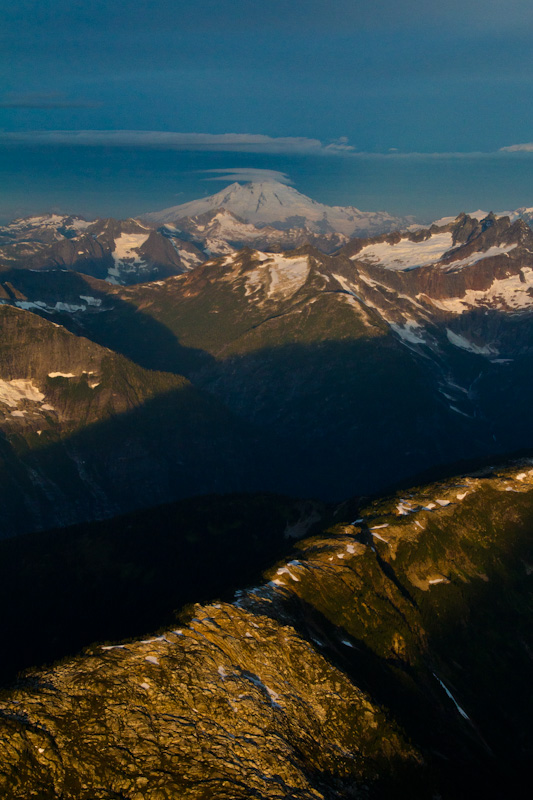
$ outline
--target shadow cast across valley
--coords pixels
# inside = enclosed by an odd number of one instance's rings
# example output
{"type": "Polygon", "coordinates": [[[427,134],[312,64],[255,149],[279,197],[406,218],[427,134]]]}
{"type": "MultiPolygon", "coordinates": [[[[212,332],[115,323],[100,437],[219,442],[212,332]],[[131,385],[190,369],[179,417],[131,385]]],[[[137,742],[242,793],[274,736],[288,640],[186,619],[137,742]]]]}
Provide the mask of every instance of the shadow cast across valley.
{"type": "MultiPolygon", "coordinates": [[[[142,308],[121,298],[109,283],[87,275],[63,269],[48,270],[11,270],[0,274],[0,281],[5,297],[0,296],[4,301],[32,311],[48,321],[58,323],[74,334],[85,337],[100,345],[123,355],[146,369],[170,372],[188,377],[195,370],[214,362],[214,358],[204,350],[183,346],[172,330],[142,308]]],[[[143,284],[148,294],[148,303],[151,283],[143,284]]],[[[120,287],[122,291],[127,291],[127,287],[120,287]]]]}
{"type": "Polygon", "coordinates": [[[181,387],[163,392],[121,413],[111,413],[101,420],[59,437],[54,432],[50,443],[45,435],[32,434],[28,440],[0,438],[0,500],[3,510],[2,530],[5,536],[107,517],[187,497],[205,494],[263,490],[265,486],[261,445],[253,428],[242,423],[214,398],[185,382],[181,387]]]}
{"type": "MultiPolygon", "coordinates": [[[[479,415],[460,413],[443,393],[438,374],[426,368],[424,360],[389,335],[378,340],[333,341],[288,344],[226,357],[193,374],[194,383],[218,398],[236,415],[260,428],[266,438],[281,438],[296,460],[295,479],[300,481],[290,492],[339,502],[351,496],[373,494],[413,479],[428,470],[442,471],[457,462],[500,458],[511,452],[533,447],[533,431],[523,423],[526,408],[533,403],[533,381],[527,367],[533,367],[529,358],[506,375],[507,393],[494,390],[505,366],[487,364],[487,377],[480,391],[479,415]],[[521,378],[510,392],[513,376],[521,378]]],[[[476,355],[476,367],[485,365],[485,360],[476,355]]]]}
{"type": "Polygon", "coordinates": [[[259,580],[262,571],[292,547],[285,534],[287,526],[319,507],[285,497],[266,494],[234,494],[196,497],[106,520],[22,536],[0,542],[0,604],[4,611],[0,620],[0,636],[9,654],[0,663],[0,681],[5,684],[13,680],[18,671],[74,655],[93,642],[118,641],[151,633],[163,626],[177,625],[177,613],[185,604],[206,602],[218,598],[231,600],[237,587],[259,580]]]}
{"type": "MultiPolygon", "coordinates": [[[[45,273],[15,270],[5,275],[30,301],[38,296],[51,305],[59,294],[72,304],[89,295],[102,305],[76,314],[62,312],[40,315],[59,322],[69,330],[123,355],[144,368],[184,375],[226,407],[246,432],[249,461],[267,477],[265,483],[252,486],[302,496],[314,496],[338,503],[349,496],[380,492],[434,468],[440,472],[450,464],[504,455],[533,445],[533,434],[524,422],[533,401],[533,356],[525,351],[512,363],[493,363],[485,357],[453,346],[444,335],[442,355],[428,359],[423,347],[414,350],[391,334],[369,338],[356,326],[360,338],[354,338],[353,323],[346,320],[340,330],[329,318],[300,323],[301,329],[286,319],[264,320],[261,325],[240,335],[235,342],[221,341],[219,354],[181,344],[179,316],[173,317],[172,303],[165,305],[165,322],[150,308],[151,283],[144,284],[146,304],[129,303],[106,283],[77,273],[58,271],[45,273]],[[460,399],[446,397],[446,380],[460,399]],[[474,406],[469,398],[470,391],[476,395],[474,406]],[[297,335],[301,341],[286,344],[297,335]]],[[[521,341],[530,324],[507,320],[502,313],[464,312],[458,333],[473,325],[478,334],[503,335],[510,347],[521,341]]],[[[213,325],[215,317],[205,317],[205,325],[213,325]]]]}

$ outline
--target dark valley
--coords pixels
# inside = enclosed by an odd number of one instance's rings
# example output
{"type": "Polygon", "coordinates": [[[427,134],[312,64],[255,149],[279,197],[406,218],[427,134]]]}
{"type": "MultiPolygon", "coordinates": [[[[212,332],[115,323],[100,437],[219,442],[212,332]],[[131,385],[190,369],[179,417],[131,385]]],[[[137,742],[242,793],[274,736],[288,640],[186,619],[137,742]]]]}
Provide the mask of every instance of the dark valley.
{"type": "Polygon", "coordinates": [[[5,613],[0,633],[9,651],[0,668],[0,784],[4,798],[135,800],[410,798],[451,800],[514,795],[527,779],[532,747],[530,719],[533,432],[529,420],[533,396],[533,241],[528,208],[504,215],[463,213],[424,227],[386,214],[324,206],[279,183],[252,183],[136,220],[94,220],[56,214],[18,220],[0,230],[0,498],[2,505],[0,587],[5,613]]]}

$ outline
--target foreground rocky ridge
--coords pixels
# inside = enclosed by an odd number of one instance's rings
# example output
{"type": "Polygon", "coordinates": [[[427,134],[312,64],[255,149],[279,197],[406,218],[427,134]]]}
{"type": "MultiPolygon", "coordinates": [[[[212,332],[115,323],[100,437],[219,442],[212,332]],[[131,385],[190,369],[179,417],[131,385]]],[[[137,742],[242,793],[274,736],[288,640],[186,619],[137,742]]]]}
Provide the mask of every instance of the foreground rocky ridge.
{"type": "Polygon", "coordinates": [[[487,472],[485,477],[467,476],[408,491],[359,509],[356,520],[334,524],[325,534],[298,543],[294,556],[267,573],[268,583],[238,593],[234,601],[198,606],[182,624],[145,640],[95,647],[80,657],[49,670],[28,674],[17,687],[2,694],[0,710],[0,782],[5,798],[191,798],[346,798],[391,797],[442,798],[498,797],[525,774],[531,754],[529,673],[531,665],[531,581],[533,513],[533,470],[529,461],[514,468],[487,472]]]}

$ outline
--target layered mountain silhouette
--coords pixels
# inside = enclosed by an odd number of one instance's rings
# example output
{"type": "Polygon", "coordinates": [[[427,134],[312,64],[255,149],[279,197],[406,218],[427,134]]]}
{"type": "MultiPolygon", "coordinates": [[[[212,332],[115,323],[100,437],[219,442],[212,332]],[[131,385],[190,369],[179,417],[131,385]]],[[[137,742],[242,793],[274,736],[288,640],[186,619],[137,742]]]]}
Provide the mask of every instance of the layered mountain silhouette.
{"type": "Polygon", "coordinates": [[[7,654],[0,669],[0,793],[8,800],[28,797],[72,800],[258,798],[314,800],[409,798],[453,800],[518,796],[528,776],[532,753],[530,684],[533,491],[531,407],[533,400],[533,234],[527,223],[530,208],[507,214],[461,214],[424,227],[359,216],[357,209],[327,208],[284,186],[236,186],[205,200],[168,210],[168,218],[118,221],[51,215],[16,221],[0,231],[0,594],[7,609],[0,630],[7,654]]]}
{"type": "Polygon", "coordinates": [[[121,285],[143,282],[185,272],[214,255],[229,253],[246,246],[278,251],[310,244],[325,252],[332,252],[347,242],[350,235],[367,235],[389,231],[410,224],[411,219],[394,217],[384,212],[361,212],[354,208],[330,207],[319,203],[280,183],[265,182],[242,185],[237,183],[212,196],[164,211],[146,215],[142,220],[101,219],[90,222],[78,216],[50,214],[19,219],[0,229],[0,271],[22,268],[41,269],[71,269],[121,285]]]}
{"type": "MultiPolygon", "coordinates": [[[[532,395],[531,309],[533,302],[533,234],[524,221],[490,215],[480,220],[463,214],[445,225],[351,241],[329,256],[310,246],[283,253],[264,252],[248,248],[206,261],[186,273],[126,288],[68,271],[9,270],[0,281],[3,305],[16,307],[21,343],[34,338],[22,335],[26,326],[59,324],[70,331],[74,342],[89,340],[128,359],[128,368],[162,372],[170,388],[178,375],[190,381],[184,395],[197,398],[211,421],[204,431],[220,430],[220,420],[227,414],[223,448],[210,433],[187,453],[201,471],[204,458],[209,465],[196,491],[266,490],[331,501],[375,491],[436,466],[533,447],[533,435],[527,422],[532,395]],[[229,471],[222,467],[225,458],[233,465],[229,471]]],[[[157,450],[167,466],[147,483],[142,470],[138,477],[151,491],[134,489],[138,505],[177,499],[193,492],[198,473],[183,467],[188,479],[179,479],[181,458],[173,461],[173,438],[157,450]]],[[[63,430],[78,438],[81,430],[116,430],[133,412],[139,435],[161,437],[126,404],[99,420],[90,418],[82,401],[63,430]]],[[[46,383],[34,384],[41,394],[49,383],[70,392],[90,369],[66,358],[52,358],[45,345],[37,346],[46,363],[46,383]]],[[[143,415],[151,405],[160,416],[160,430],[190,425],[187,416],[172,409],[172,392],[161,389],[138,404],[143,415]]],[[[29,417],[25,407],[4,405],[6,431],[27,431],[29,417]]],[[[6,374],[4,380],[32,381],[32,367],[21,360],[19,372],[6,374]]],[[[137,475],[135,449],[119,473],[137,475]]],[[[106,473],[95,482],[106,497],[112,482],[106,473]]],[[[103,384],[93,389],[87,384],[92,406],[104,390],[103,384]]],[[[105,512],[128,510],[126,500],[105,512]]],[[[194,420],[196,399],[187,406],[194,420]]],[[[48,525],[62,522],[60,518],[47,517],[48,525]]],[[[138,383],[151,382],[149,371],[138,383]]],[[[37,449],[44,450],[41,433],[37,449]]]]}

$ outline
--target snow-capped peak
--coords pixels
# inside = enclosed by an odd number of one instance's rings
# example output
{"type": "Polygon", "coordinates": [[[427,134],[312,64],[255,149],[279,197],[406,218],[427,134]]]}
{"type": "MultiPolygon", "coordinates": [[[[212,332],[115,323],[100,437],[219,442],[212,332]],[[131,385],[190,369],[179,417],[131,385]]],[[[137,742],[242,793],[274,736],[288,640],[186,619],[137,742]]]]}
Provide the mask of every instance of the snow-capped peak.
{"type": "Polygon", "coordinates": [[[338,232],[347,235],[366,235],[389,231],[402,227],[412,221],[394,217],[384,212],[363,212],[354,207],[329,206],[311,199],[294,188],[275,181],[263,181],[244,184],[234,183],[214,195],[160,211],[144,215],[144,219],[154,224],[172,223],[184,218],[198,215],[224,208],[245,222],[261,227],[268,225],[281,229],[304,227],[316,233],[338,232]]]}

